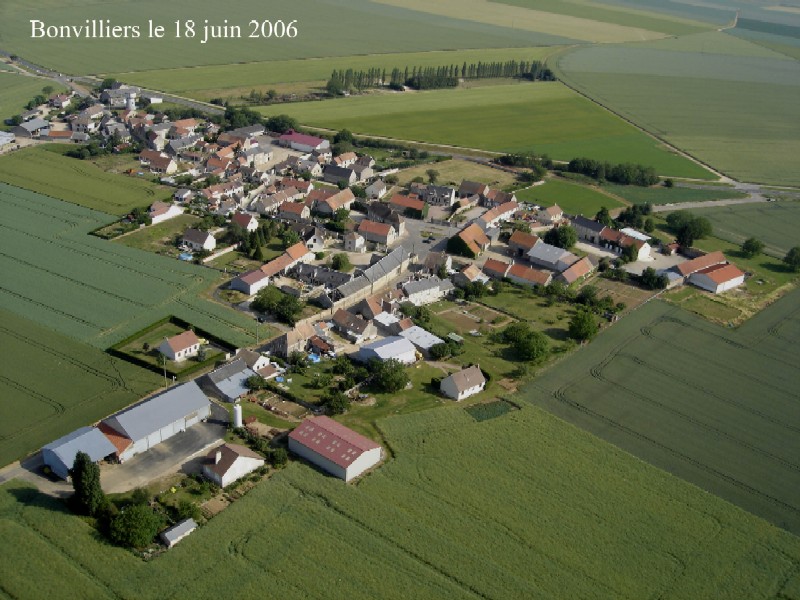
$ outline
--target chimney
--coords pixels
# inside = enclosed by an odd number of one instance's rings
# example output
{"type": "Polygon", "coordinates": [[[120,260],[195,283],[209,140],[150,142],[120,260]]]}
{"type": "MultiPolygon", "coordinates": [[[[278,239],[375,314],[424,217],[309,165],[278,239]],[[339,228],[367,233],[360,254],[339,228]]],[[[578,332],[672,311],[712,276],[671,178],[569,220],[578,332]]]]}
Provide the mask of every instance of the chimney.
{"type": "Polygon", "coordinates": [[[222,453],[220,449],[219,448],[216,452],[215,457],[215,464],[219,464],[221,462],[222,458],[222,453]]]}

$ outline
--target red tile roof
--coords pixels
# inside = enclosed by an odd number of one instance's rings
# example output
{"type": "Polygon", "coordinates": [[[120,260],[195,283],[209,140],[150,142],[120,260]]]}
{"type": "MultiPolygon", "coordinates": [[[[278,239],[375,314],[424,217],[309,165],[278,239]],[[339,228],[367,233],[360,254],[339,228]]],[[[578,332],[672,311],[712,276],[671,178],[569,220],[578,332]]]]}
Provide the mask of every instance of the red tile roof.
{"type": "Polygon", "coordinates": [[[380,445],[331,419],[325,416],[320,416],[305,420],[289,434],[290,438],[342,468],[347,468],[365,452],[380,447],[380,445]]]}
{"type": "Polygon", "coordinates": [[[200,343],[196,335],[193,331],[189,330],[167,339],[166,341],[169,347],[176,353],[191,347],[192,346],[200,343]]]}
{"type": "Polygon", "coordinates": [[[509,264],[499,260],[488,258],[484,264],[483,268],[484,272],[490,275],[498,277],[504,277],[507,272],[509,268],[509,264]]]}
{"type": "Polygon", "coordinates": [[[676,268],[681,275],[687,276],[693,273],[714,265],[727,263],[727,260],[721,251],[715,251],[677,265],[676,268]]]}
{"type": "Polygon", "coordinates": [[[509,239],[509,245],[514,244],[522,248],[526,251],[533,247],[539,240],[538,236],[517,230],[513,232],[513,233],[509,239]]]}
{"type": "Polygon", "coordinates": [[[384,237],[388,236],[392,226],[384,223],[379,223],[365,219],[360,222],[358,229],[359,233],[369,233],[384,237]]]}
{"type": "Polygon", "coordinates": [[[131,439],[115,430],[102,421],[97,426],[97,427],[115,447],[118,455],[123,452],[133,443],[131,439]]]}
{"type": "Polygon", "coordinates": [[[283,142],[292,142],[311,146],[312,147],[316,147],[324,141],[323,139],[313,136],[298,133],[292,130],[289,131],[280,136],[279,140],[283,142]]]}
{"type": "Polygon", "coordinates": [[[294,260],[298,260],[309,254],[309,250],[303,242],[299,242],[286,249],[286,254],[294,260]]]}
{"type": "Polygon", "coordinates": [[[584,257],[572,265],[567,269],[561,273],[561,277],[563,278],[570,284],[587,275],[593,271],[594,267],[588,257],[584,257]]]}
{"type": "Polygon", "coordinates": [[[231,220],[235,223],[244,228],[247,228],[248,226],[255,217],[251,215],[243,213],[237,213],[232,216],[231,220]]]}
{"type": "Polygon", "coordinates": [[[426,203],[423,201],[398,194],[394,194],[388,203],[394,207],[401,207],[405,209],[409,209],[423,211],[426,203]]]}
{"type": "Polygon", "coordinates": [[[543,271],[529,267],[520,263],[517,263],[512,265],[508,272],[508,276],[511,276],[540,285],[547,285],[553,275],[548,271],[543,271]]]}
{"type": "Polygon", "coordinates": [[[289,267],[289,265],[293,262],[291,257],[287,254],[284,254],[263,265],[260,270],[267,275],[272,277],[289,267]]]}
{"type": "Polygon", "coordinates": [[[693,273],[696,275],[705,275],[713,282],[717,284],[721,284],[743,276],[744,274],[739,268],[732,264],[717,264],[693,273]]]}

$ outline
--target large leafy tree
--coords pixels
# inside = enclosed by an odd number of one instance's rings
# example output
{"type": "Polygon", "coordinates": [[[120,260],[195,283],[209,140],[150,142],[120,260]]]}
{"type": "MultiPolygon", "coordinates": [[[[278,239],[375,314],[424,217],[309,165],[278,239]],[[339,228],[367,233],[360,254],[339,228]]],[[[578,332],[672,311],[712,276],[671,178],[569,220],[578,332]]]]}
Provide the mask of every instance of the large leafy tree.
{"type": "Polygon", "coordinates": [[[567,225],[550,229],[544,236],[544,241],[549,244],[565,249],[570,249],[577,241],[577,231],[571,226],[567,225]]]}
{"type": "Polygon", "coordinates": [[[595,316],[588,310],[583,309],[576,312],[571,319],[569,325],[569,336],[579,341],[584,341],[592,339],[598,333],[598,324],[595,316]]]}
{"type": "Polygon", "coordinates": [[[161,519],[148,505],[133,505],[128,507],[111,521],[110,528],[110,537],[114,543],[124,546],[136,548],[143,548],[152,542],[162,523],[161,519]]]}
{"type": "Polygon", "coordinates": [[[86,514],[96,517],[107,502],[105,495],[100,484],[100,472],[99,467],[85,452],[78,452],[75,458],[71,472],[72,482],[75,493],[73,497],[77,508],[86,514]]]}
{"type": "Polygon", "coordinates": [[[742,243],[741,249],[744,255],[749,258],[752,258],[762,253],[766,244],[754,237],[750,237],[742,243]]]}
{"type": "Polygon", "coordinates": [[[792,247],[783,259],[783,262],[788,265],[791,270],[795,272],[800,271],[800,246],[792,247]]]}
{"type": "Polygon", "coordinates": [[[370,370],[373,374],[373,380],[375,385],[380,391],[389,393],[399,391],[405,388],[409,380],[409,377],[404,364],[395,359],[391,359],[384,361],[373,359],[370,363],[370,370]]]}

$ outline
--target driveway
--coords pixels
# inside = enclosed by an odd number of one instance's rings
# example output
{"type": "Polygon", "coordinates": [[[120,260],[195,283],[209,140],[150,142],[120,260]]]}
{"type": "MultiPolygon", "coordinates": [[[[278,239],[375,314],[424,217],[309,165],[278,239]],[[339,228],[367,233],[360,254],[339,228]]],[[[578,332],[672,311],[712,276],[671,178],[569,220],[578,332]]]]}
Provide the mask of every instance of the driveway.
{"type": "Polygon", "coordinates": [[[101,482],[105,493],[122,493],[147,484],[152,481],[182,470],[187,473],[198,472],[201,466],[200,458],[213,446],[219,443],[227,432],[228,414],[226,409],[212,402],[212,416],[206,423],[200,423],[158,445],[144,453],[136,456],[122,464],[101,465],[101,482]]]}

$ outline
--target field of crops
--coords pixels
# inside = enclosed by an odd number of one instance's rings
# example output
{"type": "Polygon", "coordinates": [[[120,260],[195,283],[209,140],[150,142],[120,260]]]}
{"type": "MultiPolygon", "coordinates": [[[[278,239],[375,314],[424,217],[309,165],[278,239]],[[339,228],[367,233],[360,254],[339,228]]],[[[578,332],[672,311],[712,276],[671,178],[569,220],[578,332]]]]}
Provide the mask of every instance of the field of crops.
{"type": "MultiPolygon", "coordinates": [[[[6,119],[24,112],[26,103],[42,92],[43,86],[52,85],[58,92],[63,89],[48,80],[28,77],[2,70],[0,74],[0,124],[6,119]]],[[[1,62],[0,66],[5,66],[1,62]]]]}
{"type": "Polygon", "coordinates": [[[712,33],[633,46],[606,46],[581,49],[559,57],[558,68],[566,82],[611,109],[724,173],[740,180],[792,185],[800,183],[794,159],[800,152],[800,106],[796,101],[800,88],[800,64],[786,56],[723,33],[712,33]]]}
{"type": "Polygon", "coordinates": [[[735,330],[727,330],[661,302],[651,302],[632,313],[584,349],[535,380],[523,396],[530,401],[640,457],[738,505],[794,533],[800,533],[800,435],[800,403],[796,402],[800,381],[800,369],[794,350],[800,327],[800,291],[795,290],[735,330]]]}
{"type": "Polygon", "coordinates": [[[293,0],[272,0],[267,8],[261,0],[239,0],[234,14],[228,5],[210,0],[194,0],[190,6],[153,0],[123,0],[119,1],[71,0],[32,5],[24,0],[6,0],[0,6],[0,38],[6,51],[16,53],[30,61],[67,73],[117,73],[134,69],[144,70],[318,57],[349,56],[379,52],[393,53],[466,48],[506,48],[567,44],[571,39],[555,35],[522,30],[509,20],[498,24],[463,19],[463,15],[437,16],[404,7],[389,6],[365,0],[297,2],[293,0]],[[86,18],[109,20],[112,25],[138,25],[141,34],[138,38],[96,39],[32,39],[30,19],[39,19],[47,25],[83,25],[86,18]],[[296,21],[297,37],[249,37],[254,27],[247,24],[252,20],[296,21]],[[203,20],[210,25],[221,25],[226,18],[228,25],[241,27],[241,37],[203,41],[203,20]],[[175,20],[195,22],[196,37],[175,37],[175,20]],[[162,39],[148,39],[148,19],[166,28],[162,39]]]}
{"type": "Polygon", "coordinates": [[[710,189],[695,189],[677,186],[670,188],[659,186],[653,187],[625,186],[609,184],[604,184],[602,188],[610,193],[620,197],[633,204],[642,204],[649,203],[654,205],[673,204],[688,202],[700,202],[713,200],[745,198],[747,194],[728,188],[722,187],[710,189]]]}
{"type": "Polygon", "coordinates": [[[67,157],[41,146],[21,150],[0,158],[0,181],[99,211],[119,216],[127,214],[133,207],[148,207],[153,201],[171,198],[171,194],[168,188],[154,184],[148,180],[107,173],[90,162],[67,157]]]}
{"type": "Polygon", "coordinates": [[[158,386],[160,380],[157,375],[114,358],[102,351],[63,336],[10,312],[0,309],[0,345],[3,349],[3,359],[0,363],[0,388],[3,400],[0,404],[0,465],[4,465],[81,426],[89,424],[131,403],[158,386]]]}
{"type": "MultiPolygon", "coordinates": [[[[647,19],[637,15],[628,15],[628,25],[618,24],[619,19],[607,19],[608,11],[594,9],[572,12],[568,10],[547,10],[557,7],[555,3],[538,10],[539,6],[528,4],[490,2],[486,0],[446,0],[433,3],[422,0],[375,0],[380,3],[411,9],[433,15],[464,19],[501,26],[512,23],[515,28],[539,34],[543,33],[586,41],[603,43],[646,40],[664,37],[663,31],[669,29],[675,33],[679,24],[655,18],[647,19]],[[645,29],[652,26],[659,27],[655,30],[645,29]]],[[[681,33],[702,30],[697,27],[686,26],[681,33]]]]}
{"type": "Polygon", "coordinates": [[[783,201],[764,204],[752,204],[700,209],[692,209],[692,212],[708,218],[712,223],[715,235],[736,244],[740,244],[749,237],[755,237],[765,243],[767,252],[781,258],[794,246],[800,244],[800,202],[783,201]]]}
{"type": "Polygon", "coordinates": [[[161,69],[143,72],[121,73],[114,75],[120,80],[155,89],[167,91],[205,100],[217,97],[247,95],[252,88],[261,91],[276,87],[281,88],[288,84],[305,84],[306,88],[314,86],[322,88],[334,70],[382,68],[390,72],[392,68],[440,66],[454,64],[516,60],[541,60],[554,51],[553,47],[491,49],[417,52],[397,54],[375,54],[324,58],[254,62],[240,64],[199,66],[177,69],[161,69]]]}
{"type": "Polygon", "coordinates": [[[603,207],[610,209],[622,207],[623,203],[591,187],[576,184],[557,179],[549,179],[545,184],[529,188],[516,193],[518,200],[537,204],[543,206],[551,206],[556,203],[569,214],[581,214],[588,217],[592,217],[603,207]]]}
{"type": "Polygon", "coordinates": [[[238,346],[255,342],[254,322],[243,314],[203,298],[202,293],[217,283],[219,274],[211,270],[102,240],[87,233],[112,220],[111,216],[0,183],[0,209],[3,213],[0,267],[4,275],[0,290],[0,307],[100,349],[105,349],[159,319],[171,315],[177,316],[238,346]]]}
{"type": "Polygon", "coordinates": [[[666,175],[707,178],[711,176],[707,171],[690,161],[670,152],[657,142],[559,83],[514,84],[466,89],[372,95],[261,108],[266,115],[287,113],[305,124],[336,129],[347,128],[356,133],[379,135],[405,140],[421,141],[501,152],[532,151],[566,161],[580,155],[613,162],[638,162],[655,167],[659,173],[666,175]]]}
{"type": "Polygon", "coordinates": [[[662,13],[652,12],[637,6],[635,10],[628,8],[621,8],[599,2],[586,3],[580,0],[498,0],[503,4],[521,7],[584,19],[589,19],[602,23],[610,23],[628,27],[641,28],[673,35],[683,35],[709,28],[709,24],[690,19],[685,16],[677,17],[662,13]]]}
{"type": "Polygon", "coordinates": [[[0,553],[5,572],[0,588],[8,597],[33,598],[48,584],[101,597],[165,598],[219,596],[388,598],[673,598],[798,598],[800,547],[798,539],[535,408],[527,407],[480,423],[459,406],[444,408],[381,420],[380,427],[396,455],[358,485],[346,485],[307,466],[296,463],[256,488],[164,555],[146,563],[97,539],[85,522],[66,513],[62,505],[15,484],[0,487],[0,528],[5,542],[0,553]]]}

